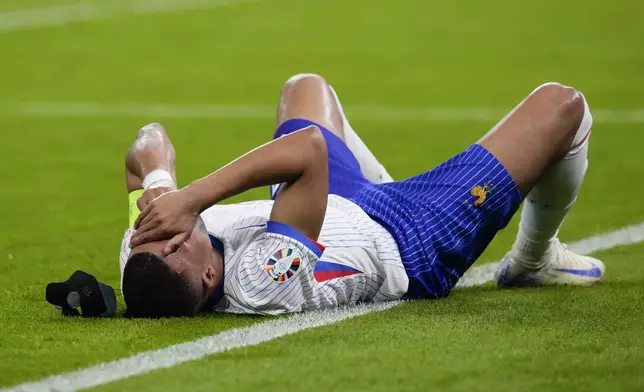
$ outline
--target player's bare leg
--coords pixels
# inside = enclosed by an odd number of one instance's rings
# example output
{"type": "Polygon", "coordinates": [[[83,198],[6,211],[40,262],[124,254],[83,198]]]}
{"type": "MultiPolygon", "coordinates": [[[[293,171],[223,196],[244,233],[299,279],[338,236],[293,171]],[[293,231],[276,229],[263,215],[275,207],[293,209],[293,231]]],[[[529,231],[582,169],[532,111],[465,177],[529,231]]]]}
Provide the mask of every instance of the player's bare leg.
{"type": "Polygon", "coordinates": [[[584,97],[574,89],[553,82],[539,87],[478,142],[498,158],[511,175],[526,198],[522,213],[519,232],[515,243],[502,262],[496,275],[498,284],[504,287],[550,284],[570,284],[589,285],[599,280],[604,272],[604,264],[596,259],[575,254],[562,245],[557,238],[558,231],[567,213],[575,202],[587,168],[588,140],[592,123],[592,117],[584,97]]]}
{"type": "Polygon", "coordinates": [[[377,159],[353,129],[346,117],[339,99],[333,88],[320,76],[313,74],[299,74],[290,78],[283,87],[277,117],[278,125],[290,119],[299,118],[304,118],[321,124],[343,140],[357,159],[363,174],[369,181],[376,183],[390,182],[394,181],[381,163],[377,159]]]}
{"type": "Polygon", "coordinates": [[[323,126],[344,141],[343,123],[342,116],[330,87],[322,77],[314,74],[297,74],[287,80],[282,89],[277,115],[277,124],[279,125],[288,120],[295,119],[304,119],[315,122],[323,126]]]}

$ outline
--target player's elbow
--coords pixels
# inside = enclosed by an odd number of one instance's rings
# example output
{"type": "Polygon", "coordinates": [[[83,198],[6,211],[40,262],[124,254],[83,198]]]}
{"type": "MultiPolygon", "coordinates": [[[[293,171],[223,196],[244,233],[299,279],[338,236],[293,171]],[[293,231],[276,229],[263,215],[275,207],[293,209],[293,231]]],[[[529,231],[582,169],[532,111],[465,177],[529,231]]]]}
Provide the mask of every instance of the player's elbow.
{"type": "Polygon", "coordinates": [[[315,165],[322,164],[326,165],[328,157],[327,152],[327,144],[323,132],[316,126],[309,126],[301,131],[306,134],[306,149],[307,153],[306,155],[310,157],[311,163],[315,165]]]}

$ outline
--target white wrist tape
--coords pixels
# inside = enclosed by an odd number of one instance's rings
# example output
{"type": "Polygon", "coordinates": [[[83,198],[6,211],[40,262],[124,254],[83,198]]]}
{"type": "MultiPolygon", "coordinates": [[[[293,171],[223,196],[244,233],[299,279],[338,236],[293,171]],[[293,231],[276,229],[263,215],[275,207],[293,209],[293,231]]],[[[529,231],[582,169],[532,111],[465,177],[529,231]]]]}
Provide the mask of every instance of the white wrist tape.
{"type": "Polygon", "coordinates": [[[148,174],[144,179],[142,185],[145,190],[158,188],[161,187],[167,187],[172,188],[176,186],[171,174],[166,171],[161,169],[157,169],[148,174]]]}

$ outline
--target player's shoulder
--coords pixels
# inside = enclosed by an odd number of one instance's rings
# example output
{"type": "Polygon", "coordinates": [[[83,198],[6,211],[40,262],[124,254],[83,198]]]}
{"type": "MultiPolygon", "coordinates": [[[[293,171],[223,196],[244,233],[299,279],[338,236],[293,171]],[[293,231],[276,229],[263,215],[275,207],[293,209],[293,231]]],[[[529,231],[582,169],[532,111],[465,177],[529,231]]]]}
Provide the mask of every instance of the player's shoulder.
{"type": "Polygon", "coordinates": [[[237,229],[245,225],[259,224],[261,220],[265,225],[265,222],[269,217],[273,202],[269,200],[254,201],[223,205],[215,205],[207,209],[200,215],[204,222],[208,231],[212,232],[216,232],[227,229],[237,229]]]}
{"type": "Polygon", "coordinates": [[[224,205],[216,205],[204,211],[201,215],[208,233],[222,242],[227,257],[236,257],[245,252],[266,231],[266,227],[269,220],[273,201],[260,200],[248,202],[224,205]]]}

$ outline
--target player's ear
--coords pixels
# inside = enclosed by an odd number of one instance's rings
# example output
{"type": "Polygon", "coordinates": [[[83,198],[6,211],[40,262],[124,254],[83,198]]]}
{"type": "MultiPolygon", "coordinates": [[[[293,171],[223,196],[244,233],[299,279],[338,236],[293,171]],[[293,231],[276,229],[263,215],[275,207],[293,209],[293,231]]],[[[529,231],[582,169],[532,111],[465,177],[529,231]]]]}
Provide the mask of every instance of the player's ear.
{"type": "Polygon", "coordinates": [[[209,289],[213,288],[218,284],[217,280],[215,270],[212,266],[207,266],[205,270],[203,272],[201,276],[202,281],[205,286],[209,289]]]}

